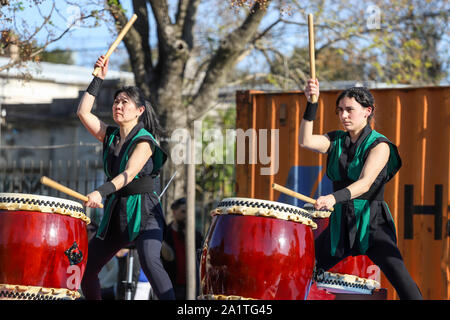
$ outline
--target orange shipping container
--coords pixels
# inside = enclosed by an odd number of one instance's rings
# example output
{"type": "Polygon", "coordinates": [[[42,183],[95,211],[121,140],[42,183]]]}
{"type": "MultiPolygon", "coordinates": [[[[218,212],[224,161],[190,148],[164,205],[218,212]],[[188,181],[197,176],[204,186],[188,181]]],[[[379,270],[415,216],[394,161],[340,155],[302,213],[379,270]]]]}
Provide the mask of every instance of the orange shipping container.
{"type": "MultiPolygon", "coordinates": [[[[393,180],[386,185],[385,199],[391,210],[397,230],[398,244],[409,272],[420,288],[425,299],[450,299],[450,260],[449,256],[450,222],[449,216],[450,208],[450,152],[449,145],[450,109],[450,87],[426,87],[401,89],[372,89],[376,104],[374,129],[383,134],[397,145],[404,164],[393,180]]],[[[237,108],[236,128],[248,134],[245,143],[245,162],[236,164],[236,196],[278,201],[283,195],[271,188],[272,183],[277,183],[314,198],[330,192],[331,185],[325,174],[326,155],[321,155],[300,147],[298,141],[300,122],[307,102],[301,91],[291,92],[269,93],[254,91],[239,91],[236,96],[237,108]],[[261,152],[264,143],[268,149],[261,152]],[[270,155],[270,162],[265,158],[270,155]]],[[[314,123],[314,132],[321,134],[342,128],[335,113],[335,102],[340,90],[321,91],[317,119],[314,123]]],[[[383,275],[381,287],[388,288],[388,299],[397,299],[395,291],[383,275]]],[[[237,154],[244,149],[238,144],[237,154]]]]}

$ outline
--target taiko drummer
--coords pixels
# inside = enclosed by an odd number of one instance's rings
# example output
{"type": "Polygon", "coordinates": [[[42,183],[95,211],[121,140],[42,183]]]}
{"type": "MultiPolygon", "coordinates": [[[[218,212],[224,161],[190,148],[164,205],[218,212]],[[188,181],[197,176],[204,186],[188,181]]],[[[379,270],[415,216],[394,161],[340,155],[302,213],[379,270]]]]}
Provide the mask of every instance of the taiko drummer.
{"type": "Polygon", "coordinates": [[[100,70],[89,86],[78,107],[77,114],[85,127],[95,138],[103,143],[104,170],[108,181],[87,195],[86,206],[97,208],[106,197],[104,214],[96,236],[89,244],[89,256],[81,287],[86,299],[101,299],[98,274],[102,268],[116,253],[120,249],[134,243],[138,251],[142,268],[158,298],[159,299],[174,299],[174,291],[169,277],[163,266],[160,258],[161,246],[165,221],[163,212],[154,188],[160,169],[168,157],[154,138],[162,131],[153,108],[137,87],[123,87],[115,93],[112,109],[113,119],[118,126],[108,126],[91,112],[96,97],[108,68],[108,60],[102,55],[95,64],[100,70]]]}
{"type": "Polygon", "coordinates": [[[320,153],[327,153],[327,175],[333,183],[334,193],[318,197],[314,208],[322,210],[334,210],[330,217],[329,227],[315,240],[316,256],[316,268],[326,271],[348,256],[367,255],[383,272],[394,287],[401,299],[422,299],[421,292],[407,270],[397,245],[395,226],[390,211],[384,199],[384,186],[397,173],[401,166],[401,160],[396,146],[381,134],[371,129],[370,123],[374,115],[375,103],[373,96],[366,88],[360,87],[349,88],[340,94],[336,102],[336,112],[344,129],[327,133],[323,135],[313,134],[313,121],[315,120],[318,103],[313,103],[312,96],[319,97],[319,81],[310,79],[305,87],[305,95],[308,101],[301,123],[299,141],[302,146],[320,153]]]}

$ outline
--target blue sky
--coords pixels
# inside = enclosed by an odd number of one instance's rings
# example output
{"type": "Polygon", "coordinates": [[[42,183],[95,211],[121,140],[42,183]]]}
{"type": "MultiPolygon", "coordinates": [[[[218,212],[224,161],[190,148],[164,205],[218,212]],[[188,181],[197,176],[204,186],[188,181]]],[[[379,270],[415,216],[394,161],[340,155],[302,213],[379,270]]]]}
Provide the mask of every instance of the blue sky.
{"type": "MultiPolygon", "coordinates": [[[[49,45],[46,50],[62,49],[74,51],[74,59],[77,65],[88,66],[92,66],[95,62],[98,56],[105,53],[117,35],[114,30],[109,29],[107,23],[101,23],[98,27],[92,28],[88,28],[81,25],[77,25],[61,39],[49,45]]],[[[72,23],[71,19],[79,14],[79,8],[75,5],[69,5],[64,1],[56,1],[56,7],[59,11],[54,13],[51,20],[54,27],[52,29],[55,33],[59,33],[72,23]]],[[[32,6],[24,5],[25,10],[20,13],[20,17],[24,18],[28,24],[29,30],[41,23],[42,19],[36,7],[32,6]]],[[[118,69],[120,65],[129,57],[122,42],[110,58],[110,69],[118,69]]],[[[45,15],[49,13],[52,5],[52,1],[44,1],[40,7],[41,13],[45,15]]],[[[47,33],[44,29],[37,34],[37,40],[41,43],[45,41],[47,33]]],[[[126,9],[128,9],[127,16],[131,17],[130,1],[122,1],[126,9]]],[[[85,7],[83,9],[90,9],[85,7]]]]}

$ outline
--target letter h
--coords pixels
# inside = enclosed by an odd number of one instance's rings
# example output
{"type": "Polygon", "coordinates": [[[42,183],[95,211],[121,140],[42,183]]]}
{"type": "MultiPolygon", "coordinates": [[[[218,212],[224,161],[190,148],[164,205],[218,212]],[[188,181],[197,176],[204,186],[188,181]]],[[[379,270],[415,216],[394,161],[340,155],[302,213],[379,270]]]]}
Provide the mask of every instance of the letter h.
{"type": "Polygon", "coordinates": [[[405,185],[404,194],[404,239],[413,239],[413,214],[435,215],[435,227],[434,240],[442,240],[442,222],[443,200],[443,185],[435,185],[435,201],[434,205],[428,205],[420,206],[414,205],[414,185],[405,185]]]}

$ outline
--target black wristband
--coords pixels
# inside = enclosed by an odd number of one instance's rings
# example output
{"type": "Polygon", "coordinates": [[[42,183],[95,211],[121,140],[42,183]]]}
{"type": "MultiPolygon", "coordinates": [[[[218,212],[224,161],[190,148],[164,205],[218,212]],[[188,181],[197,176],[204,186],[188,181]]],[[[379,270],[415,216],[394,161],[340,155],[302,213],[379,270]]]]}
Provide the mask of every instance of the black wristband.
{"type": "Polygon", "coordinates": [[[318,103],[312,103],[308,101],[306,107],[303,117],[303,119],[310,121],[312,121],[316,119],[316,114],[318,106],[318,103]]]}
{"type": "Polygon", "coordinates": [[[96,190],[101,194],[102,198],[103,198],[109,195],[110,194],[114,193],[116,190],[116,189],[115,185],[111,182],[107,182],[97,188],[96,190]]]}
{"type": "Polygon", "coordinates": [[[103,81],[104,80],[100,78],[95,76],[91,82],[86,91],[90,94],[96,98],[100,90],[103,81]]]}
{"type": "Polygon", "coordinates": [[[336,203],[339,203],[347,201],[351,199],[351,193],[349,189],[348,188],[344,188],[342,189],[337,191],[332,194],[336,200],[336,203]]]}

